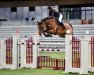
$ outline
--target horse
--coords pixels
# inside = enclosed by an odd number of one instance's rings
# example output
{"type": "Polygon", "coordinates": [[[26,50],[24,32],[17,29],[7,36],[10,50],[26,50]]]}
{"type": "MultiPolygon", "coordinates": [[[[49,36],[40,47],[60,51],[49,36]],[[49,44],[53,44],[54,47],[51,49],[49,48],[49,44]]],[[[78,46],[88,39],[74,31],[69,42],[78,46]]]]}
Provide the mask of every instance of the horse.
{"type": "Polygon", "coordinates": [[[50,19],[49,17],[42,19],[39,23],[37,20],[37,23],[40,37],[42,34],[42,33],[47,37],[51,36],[49,37],[51,37],[53,33],[53,35],[58,35],[60,37],[65,37],[66,34],[70,34],[73,35],[73,28],[71,24],[67,23],[63,23],[63,25],[59,25],[59,23],[55,17],[51,17],[50,19]]]}

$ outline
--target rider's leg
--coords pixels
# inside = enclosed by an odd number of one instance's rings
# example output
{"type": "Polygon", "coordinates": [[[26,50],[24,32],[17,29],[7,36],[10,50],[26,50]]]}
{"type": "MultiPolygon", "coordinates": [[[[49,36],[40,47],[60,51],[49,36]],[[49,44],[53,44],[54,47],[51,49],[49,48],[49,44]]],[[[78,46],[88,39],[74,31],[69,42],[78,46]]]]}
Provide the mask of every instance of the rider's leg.
{"type": "Polygon", "coordinates": [[[61,13],[58,20],[60,25],[63,25],[62,21],[63,15],[61,13]]]}
{"type": "Polygon", "coordinates": [[[63,15],[61,13],[59,16],[59,22],[62,22],[63,15]]]}

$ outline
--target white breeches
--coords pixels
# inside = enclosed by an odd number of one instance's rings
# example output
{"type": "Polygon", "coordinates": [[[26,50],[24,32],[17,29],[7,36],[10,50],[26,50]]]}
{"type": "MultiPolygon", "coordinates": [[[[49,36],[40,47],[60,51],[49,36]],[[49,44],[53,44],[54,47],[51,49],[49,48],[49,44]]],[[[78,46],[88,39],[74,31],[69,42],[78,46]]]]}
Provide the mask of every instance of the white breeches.
{"type": "Polygon", "coordinates": [[[63,16],[61,13],[58,20],[61,24],[63,16]]]}

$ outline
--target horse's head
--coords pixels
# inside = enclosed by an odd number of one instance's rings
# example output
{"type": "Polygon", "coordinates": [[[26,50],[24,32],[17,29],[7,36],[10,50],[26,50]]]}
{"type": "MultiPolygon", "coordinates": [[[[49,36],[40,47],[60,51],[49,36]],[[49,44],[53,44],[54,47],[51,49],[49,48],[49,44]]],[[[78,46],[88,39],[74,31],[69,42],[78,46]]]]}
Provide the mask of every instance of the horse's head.
{"type": "Polygon", "coordinates": [[[37,22],[39,33],[40,37],[42,34],[43,33],[47,31],[46,23],[42,21],[38,22],[37,20],[37,22]]]}
{"type": "MultiPolygon", "coordinates": [[[[54,21],[57,21],[53,18],[47,18],[49,17],[42,19],[39,23],[37,20],[37,22],[39,33],[40,37],[42,34],[42,33],[47,37],[52,36],[52,33],[53,32],[49,31],[53,29],[54,31],[54,28],[58,27],[56,26],[56,22],[54,21]]],[[[56,30],[56,29],[55,28],[55,30],[56,30]]]]}

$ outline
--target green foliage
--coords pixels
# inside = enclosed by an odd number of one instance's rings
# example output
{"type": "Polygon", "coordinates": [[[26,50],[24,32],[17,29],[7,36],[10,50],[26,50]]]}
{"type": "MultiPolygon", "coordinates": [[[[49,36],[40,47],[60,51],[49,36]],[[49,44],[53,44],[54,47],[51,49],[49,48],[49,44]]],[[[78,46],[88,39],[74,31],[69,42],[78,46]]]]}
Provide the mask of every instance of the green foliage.
{"type": "Polygon", "coordinates": [[[52,58],[58,58],[62,59],[65,58],[65,52],[64,51],[62,52],[46,52],[42,51],[38,53],[40,54],[38,55],[43,56],[50,56],[52,58]]]}

